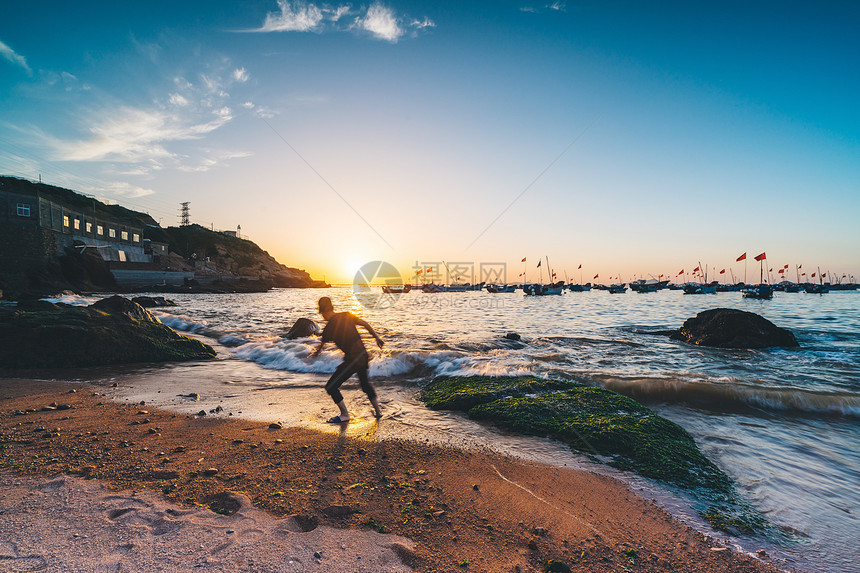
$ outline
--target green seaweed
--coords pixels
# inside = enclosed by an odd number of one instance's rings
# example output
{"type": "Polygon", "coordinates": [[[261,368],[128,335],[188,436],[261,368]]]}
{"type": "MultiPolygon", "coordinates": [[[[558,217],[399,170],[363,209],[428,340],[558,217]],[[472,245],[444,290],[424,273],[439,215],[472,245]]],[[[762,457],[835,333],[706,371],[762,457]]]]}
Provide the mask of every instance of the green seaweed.
{"type": "Polygon", "coordinates": [[[709,507],[699,514],[715,528],[735,533],[760,533],[770,529],[768,521],[739,497],[731,479],[699,450],[692,436],[680,426],[658,415],[648,408],[632,399],[606,389],[587,386],[568,381],[546,380],[533,377],[446,377],[434,378],[421,392],[420,397],[431,408],[465,411],[470,418],[490,422],[506,430],[521,434],[553,438],[564,442],[574,449],[593,457],[608,458],[610,465],[692,492],[709,507]]]}

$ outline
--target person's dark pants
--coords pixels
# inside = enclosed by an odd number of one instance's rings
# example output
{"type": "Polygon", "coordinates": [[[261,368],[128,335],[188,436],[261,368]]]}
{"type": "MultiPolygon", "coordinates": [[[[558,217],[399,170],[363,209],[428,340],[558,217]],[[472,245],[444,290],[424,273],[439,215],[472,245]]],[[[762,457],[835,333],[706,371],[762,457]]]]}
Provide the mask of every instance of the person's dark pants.
{"type": "Polygon", "coordinates": [[[342,384],[355,373],[358,376],[361,389],[367,394],[368,398],[372,400],[376,398],[376,394],[375,390],[370,383],[368,377],[368,356],[365,352],[357,355],[347,355],[343,363],[339,365],[325,386],[326,391],[331,397],[336,405],[343,401],[343,397],[339,389],[342,384]]]}

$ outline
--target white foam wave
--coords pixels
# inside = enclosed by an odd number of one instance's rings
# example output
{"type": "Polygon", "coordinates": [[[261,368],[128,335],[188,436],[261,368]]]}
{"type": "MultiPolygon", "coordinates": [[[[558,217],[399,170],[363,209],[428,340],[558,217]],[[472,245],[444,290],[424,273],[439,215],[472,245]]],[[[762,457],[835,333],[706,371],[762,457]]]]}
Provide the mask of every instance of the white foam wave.
{"type": "MultiPolygon", "coordinates": [[[[313,342],[307,343],[280,339],[248,342],[232,351],[237,357],[257,363],[266,368],[296,372],[333,373],[342,360],[344,356],[339,350],[324,351],[318,358],[310,359],[310,355],[317,344],[313,342]]],[[[371,357],[369,372],[373,377],[389,377],[407,374],[421,368],[425,368],[436,374],[466,375],[473,371],[468,363],[470,359],[465,355],[451,351],[402,351],[394,350],[381,353],[374,353],[371,357]]]]}
{"type": "Polygon", "coordinates": [[[204,321],[195,321],[184,315],[175,315],[159,312],[153,313],[157,319],[164,324],[175,330],[194,333],[200,333],[209,328],[209,324],[204,321]]]}
{"type": "Polygon", "coordinates": [[[94,297],[87,297],[75,295],[62,295],[58,296],[40,299],[53,303],[62,303],[74,306],[88,306],[101,299],[94,297]]]}

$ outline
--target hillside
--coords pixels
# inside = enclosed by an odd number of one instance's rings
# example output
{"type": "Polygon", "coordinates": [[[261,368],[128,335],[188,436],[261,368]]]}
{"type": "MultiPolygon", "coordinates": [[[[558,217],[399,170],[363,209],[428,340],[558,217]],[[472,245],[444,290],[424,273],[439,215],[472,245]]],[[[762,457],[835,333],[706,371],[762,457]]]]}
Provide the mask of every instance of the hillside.
{"type": "MultiPolygon", "coordinates": [[[[185,289],[215,292],[246,290],[260,291],[275,287],[323,287],[328,285],[311,277],[306,271],[281,264],[252,241],[231,236],[196,225],[163,228],[148,214],[117,205],[110,205],[68,189],[0,175],[0,294],[8,297],[45,296],[64,290],[96,292],[115,292],[119,290],[98,250],[82,248],[95,240],[84,236],[78,240],[83,228],[73,236],[68,228],[49,228],[47,204],[53,206],[56,222],[60,207],[83,214],[83,218],[110,219],[142,230],[142,245],[150,242],[168,244],[168,256],[155,257],[145,268],[192,272],[199,280],[185,289]],[[24,217],[19,207],[22,203],[29,206],[24,217]]],[[[122,268],[123,263],[112,262],[109,269],[122,268]]]]}

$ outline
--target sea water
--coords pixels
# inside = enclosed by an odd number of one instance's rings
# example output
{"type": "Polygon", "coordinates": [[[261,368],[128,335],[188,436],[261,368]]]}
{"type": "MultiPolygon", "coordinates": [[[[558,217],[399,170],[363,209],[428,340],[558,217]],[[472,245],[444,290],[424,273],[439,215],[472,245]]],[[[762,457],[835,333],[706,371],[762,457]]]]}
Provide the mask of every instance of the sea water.
{"type": "MultiPolygon", "coordinates": [[[[365,318],[386,341],[381,350],[367,337],[372,359],[370,372],[390,421],[377,426],[362,422],[371,411],[360,393],[347,394],[356,432],[369,431],[376,437],[407,437],[464,446],[482,445],[503,452],[553,464],[583,466],[589,464],[557,442],[511,435],[471,421],[459,414],[426,410],[415,397],[419,387],[436,375],[531,375],[572,380],[615,390],[638,400],[690,431],[704,453],[733,479],[742,495],[774,524],[792,535],[775,546],[760,539],[729,539],[748,551],[762,546],[783,565],[809,571],[860,571],[857,543],[860,531],[860,291],[833,292],[823,295],[776,292],[772,300],[743,299],[740,293],[685,295],[679,291],[615,294],[595,291],[543,297],[477,292],[427,294],[418,292],[390,296],[343,287],[324,290],[277,289],[266,293],[229,295],[169,294],[178,306],[155,310],[161,321],[178,330],[193,333],[218,346],[221,359],[216,367],[190,364],[138,370],[125,398],[141,398],[189,412],[201,407],[180,397],[193,389],[238,416],[317,425],[334,411],[321,387],[342,357],[333,347],[314,360],[309,356],[319,339],[287,340],[281,337],[298,317],[321,321],[315,310],[318,296],[331,296],[336,311],[348,310],[365,318]],[[699,312],[721,306],[754,312],[795,333],[800,349],[731,350],[703,348],[672,341],[654,332],[676,328],[699,312]],[[168,391],[155,381],[168,378],[177,384],[168,391]],[[504,338],[510,331],[520,335],[520,342],[504,338]]],[[[705,529],[681,494],[663,496],[664,505],[688,524],[705,529]]],[[[622,476],[648,495],[658,491],[636,476],[622,476]]]]}

